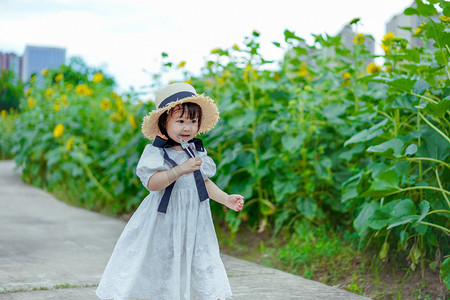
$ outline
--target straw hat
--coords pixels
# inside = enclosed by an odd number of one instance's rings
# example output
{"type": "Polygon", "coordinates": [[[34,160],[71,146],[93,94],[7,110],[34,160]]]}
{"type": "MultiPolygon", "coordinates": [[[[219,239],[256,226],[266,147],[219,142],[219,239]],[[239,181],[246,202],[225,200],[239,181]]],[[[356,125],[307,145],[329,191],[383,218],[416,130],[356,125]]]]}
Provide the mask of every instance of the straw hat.
{"type": "Polygon", "coordinates": [[[217,107],[213,100],[203,94],[197,94],[194,88],[190,84],[184,83],[174,83],[164,88],[156,94],[155,104],[157,108],[146,115],[143,120],[142,129],[144,136],[150,140],[154,140],[157,135],[162,135],[158,127],[158,120],[162,113],[169,110],[179,104],[186,102],[190,102],[198,104],[202,110],[202,116],[201,125],[199,129],[199,133],[204,133],[212,129],[216,124],[219,118],[219,112],[217,107]]]}

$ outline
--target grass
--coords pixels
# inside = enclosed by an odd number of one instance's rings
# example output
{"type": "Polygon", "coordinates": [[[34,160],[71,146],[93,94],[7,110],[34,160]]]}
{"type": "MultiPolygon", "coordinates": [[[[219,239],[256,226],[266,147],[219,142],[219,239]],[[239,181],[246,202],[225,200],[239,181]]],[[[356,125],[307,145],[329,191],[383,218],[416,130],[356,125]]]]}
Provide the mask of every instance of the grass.
{"type": "Polygon", "coordinates": [[[402,257],[393,253],[386,261],[381,261],[378,257],[378,253],[368,247],[364,249],[358,249],[359,238],[354,234],[344,230],[337,232],[323,226],[315,226],[308,223],[300,223],[290,232],[285,231],[275,237],[266,232],[260,234],[253,229],[242,226],[237,234],[231,234],[224,223],[216,228],[222,252],[244,259],[337,287],[374,299],[447,299],[448,291],[440,280],[439,273],[428,268],[423,279],[419,270],[413,271],[409,269],[410,262],[402,261],[396,257],[402,257]]]}

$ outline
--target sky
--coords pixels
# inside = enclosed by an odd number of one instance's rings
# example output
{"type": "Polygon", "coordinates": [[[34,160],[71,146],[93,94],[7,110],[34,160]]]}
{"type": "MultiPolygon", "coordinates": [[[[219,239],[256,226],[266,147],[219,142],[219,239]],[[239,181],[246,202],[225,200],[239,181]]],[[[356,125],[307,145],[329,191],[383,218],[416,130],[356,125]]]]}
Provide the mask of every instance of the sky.
{"type": "Polygon", "coordinates": [[[22,56],[26,45],[50,46],[67,48],[67,57],[80,56],[89,66],[99,67],[114,77],[121,91],[126,91],[133,87],[138,92],[151,83],[151,73],[159,73],[161,52],[166,52],[172,62],[177,64],[182,61],[186,61],[185,69],[197,75],[214,48],[230,48],[235,44],[242,45],[245,37],[250,36],[254,29],[260,33],[261,52],[266,60],[282,58],[283,51],[272,44],[273,41],[283,42],[283,33],[286,28],[310,43],[313,41],[311,34],[324,34],[335,35],[349,22],[355,18],[361,18],[358,28],[358,32],[370,34],[376,39],[376,53],[381,53],[380,42],[385,33],[385,24],[393,16],[400,13],[414,1],[410,0],[280,0],[273,1],[261,0],[158,0],[0,0],[0,52],[12,52],[22,56]]]}

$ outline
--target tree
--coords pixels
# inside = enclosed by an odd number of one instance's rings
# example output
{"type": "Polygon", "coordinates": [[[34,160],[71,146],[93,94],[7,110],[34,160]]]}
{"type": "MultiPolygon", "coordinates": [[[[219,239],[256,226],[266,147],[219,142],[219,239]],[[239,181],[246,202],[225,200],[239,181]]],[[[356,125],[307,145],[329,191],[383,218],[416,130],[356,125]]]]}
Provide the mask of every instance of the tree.
{"type": "Polygon", "coordinates": [[[23,83],[19,80],[17,82],[13,72],[6,70],[2,70],[0,76],[0,111],[5,110],[9,111],[11,108],[18,109],[20,99],[23,95],[23,83]]]}

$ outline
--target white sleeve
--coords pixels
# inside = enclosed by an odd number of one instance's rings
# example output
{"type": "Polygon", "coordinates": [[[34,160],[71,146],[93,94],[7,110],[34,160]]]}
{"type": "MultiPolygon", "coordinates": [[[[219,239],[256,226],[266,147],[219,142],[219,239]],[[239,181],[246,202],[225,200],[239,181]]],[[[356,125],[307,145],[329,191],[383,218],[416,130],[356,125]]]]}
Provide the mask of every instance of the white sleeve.
{"type": "Polygon", "coordinates": [[[209,178],[214,176],[216,172],[216,165],[212,158],[207,155],[207,153],[206,149],[203,151],[196,151],[196,155],[202,159],[202,163],[200,169],[204,179],[205,180],[209,178]]]}
{"type": "Polygon", "coordinates": [[[162,149],[156,147],[150,144],[148,144],[145,148],[141,156],[136,169],[136,174],[139,178],[146,189],[148,189],[148,182],[151,176],[160,171],[165,171],[171,168],[166,164],[163,156],[162,149]]]}

